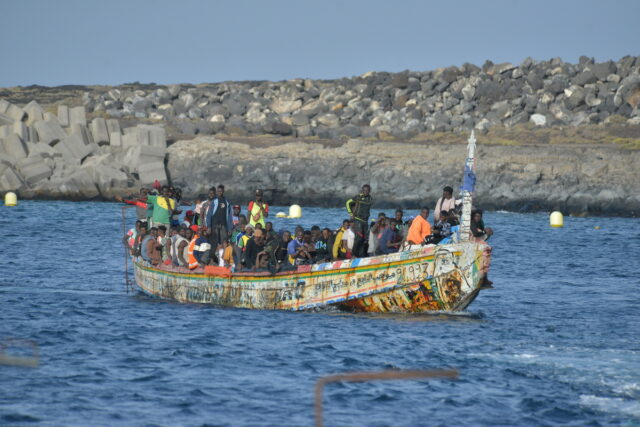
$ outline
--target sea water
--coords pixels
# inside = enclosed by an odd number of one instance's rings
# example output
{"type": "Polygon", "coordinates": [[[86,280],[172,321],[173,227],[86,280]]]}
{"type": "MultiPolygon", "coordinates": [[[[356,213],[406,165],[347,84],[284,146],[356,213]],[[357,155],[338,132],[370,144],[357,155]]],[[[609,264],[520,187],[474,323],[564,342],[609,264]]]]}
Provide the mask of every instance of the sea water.
{"type": "MultiPolygon", "coordinates": [[[[14,208],[0,207],[0,339],[17,338],[35,341],[40,349],[40,365],[36,369],[0,366],[0,425],[139,425],[302,426],[314,423],[314,385],[320,377],[338,373],[400,369],[458,369],[459,380],[410,380],[328,384],[324,392],[324,425],[338,426],[495,425],[640,425],[640,220],[619,218],[565,218],[565,228],[550,229],[547,214],[485,213],[486,225],[495,229],[490,277],[496,288],[482,292],[466,312],[455,314],[413,315],[354,315],[333,311],[304,313],[249,310],[170,302],[126,292],[119,204],[27,201],[14,208]]],[[[304,208],[301,220],[276,219],[274,213],[288,209],[271,207],[275,229],[317,225],[337,228],[346,214],[340,209],[304,208]]]]}

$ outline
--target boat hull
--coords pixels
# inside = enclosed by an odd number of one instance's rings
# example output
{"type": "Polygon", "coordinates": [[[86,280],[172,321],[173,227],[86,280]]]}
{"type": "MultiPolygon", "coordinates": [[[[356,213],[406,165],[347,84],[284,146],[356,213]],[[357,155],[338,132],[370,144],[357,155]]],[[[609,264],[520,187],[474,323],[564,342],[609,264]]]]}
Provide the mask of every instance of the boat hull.
{"type": "Polygon", "coordinates": [[[478,294],[482,278],[488,269],[490,260],[490,247],[482,242],[465,242],[448,245],[417,247],[398,253],[388,255],[303,266],[294,271],[275,274],[239,272],[224,276],[207,275],[203,270],[192,271],[182,268],[153,266],[138,258],[133,260],[136,284],[144,293],[166,299],[182,302],[202,303],[252,309],[307,310],[323,307],[333,306],[359,312],[401,312],[456,311],[464,310],[478,294]]]}

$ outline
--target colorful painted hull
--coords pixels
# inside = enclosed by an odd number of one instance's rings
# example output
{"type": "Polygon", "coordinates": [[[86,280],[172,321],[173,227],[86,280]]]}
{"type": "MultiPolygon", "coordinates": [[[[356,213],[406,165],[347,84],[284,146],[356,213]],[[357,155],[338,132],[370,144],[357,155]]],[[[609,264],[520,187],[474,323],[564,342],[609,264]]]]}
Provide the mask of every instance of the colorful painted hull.
{"type": "Polygon", "coordinates": [[[398,253],[388,255],[302,266],[295,271],[273,274],[265,273],[238,272],[225,277],[207,275],[201,270],[193,272],[183,268],[152,266],[139,258],[134,260],[136,285],[146,294],[181,302],[203,303],[253,309],[306,310],[320,307],[335,306],[359,312],[401,312],[456,311],[464,310],[475,298],[479,292],[481,279],[488,269],[490,260],[490,247],[485,243],[463,242],[449,245],[419,247],[398,253]]]}

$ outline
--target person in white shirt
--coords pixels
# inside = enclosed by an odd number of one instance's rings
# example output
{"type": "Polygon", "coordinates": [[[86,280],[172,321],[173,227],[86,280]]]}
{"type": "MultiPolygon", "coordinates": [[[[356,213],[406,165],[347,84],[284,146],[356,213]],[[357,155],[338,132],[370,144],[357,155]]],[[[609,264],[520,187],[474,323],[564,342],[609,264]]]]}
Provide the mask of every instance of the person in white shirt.
{"type": "Polygon", "coordinates": [[[446,186],[443,190],[443,197],[439,198],[436,204],[434,211],[434,222],[439,221],[441,212],[446,211],[448,212],[455,209],[456,205],[460,204],[460,201],[456,201],[453,197],[453,190],[450,186],[446,186]]]}

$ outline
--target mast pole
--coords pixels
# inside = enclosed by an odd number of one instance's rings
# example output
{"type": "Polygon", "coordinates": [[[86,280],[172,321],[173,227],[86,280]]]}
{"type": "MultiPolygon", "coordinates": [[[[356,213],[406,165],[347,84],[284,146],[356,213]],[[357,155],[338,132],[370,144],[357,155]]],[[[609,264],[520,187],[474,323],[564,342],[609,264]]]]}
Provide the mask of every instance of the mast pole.
{"type": "Polygon", "coordinates": [[[463,204],[460,231],[460,241],[469,241],[470,237],[470,229],[472,202],[472,196],[475,184],[475,157],[476,141],[473,129],[469,138],[467,147],[468,151],[465,163],[462,191],[462,196],[463,204]]]}

